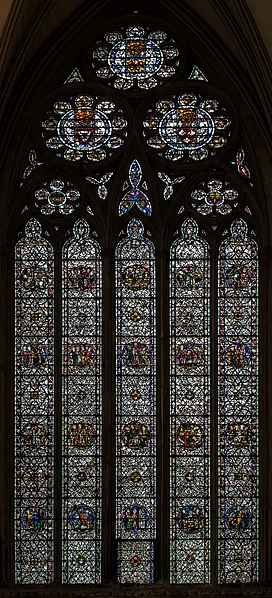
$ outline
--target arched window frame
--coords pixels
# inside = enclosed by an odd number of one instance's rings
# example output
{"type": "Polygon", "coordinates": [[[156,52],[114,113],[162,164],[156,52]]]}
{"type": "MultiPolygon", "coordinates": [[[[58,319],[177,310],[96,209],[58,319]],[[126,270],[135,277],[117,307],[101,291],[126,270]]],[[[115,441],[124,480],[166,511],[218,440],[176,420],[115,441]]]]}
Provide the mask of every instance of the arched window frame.
{"type": "MultiPolygon", "coordinates": [[[[98,222],[100,219],[101,231],[103,227],[102,222],[102,216],[99,217],[99,212],[101,213],[103,210],[98,203],[94,197],[92,199],[94,205],[96,201],[97,215],[97,220],[98,222]]],[[[151,177],[150,179],[150,184],[154,186],[154,190],[156,190],[156,193],[149,192],[151,197],[155,197],[158,192],[158,186],[151,182],[151,177]]],[[[142,219],[145,220],[145,224],[152,230],[152,233],[155,237],[155,223],[153,227],[151,226],[147,219],[142,219]]],[[[61,168],[66,171],[66,174],[68,174],[68,169],[63,167],[60,163],[56,157],[56,169],[61,168]]],[[[52,229],[51,231],[52,237],[55,236],[55,247],[57,248],[59,241],[57,240],[57,236],[56,232],[52,229]]],[[[112,255],[106,255],[105,258],[105,269],[106,267],[106,261],[108,261],[108,264],[112,263],[112,255]]],[[[48,229],[49,227],[48,223],[47,223],[45,218],[42,219],[42,220],[44,227],[48,229]]],[[[40,180],[38,175],[38,171],[37,170],[35,174],[34,172],[35,181],[36,181],[40,180]]],[[[41,152],[42,153],[38,155],[46,154],[45,153],[39,141],[40,148],[41,152]]],[[[31,182],[28,187],[28,191],[30,192],[30,189],[34,186],[33,182],[33,186],[31,182]]],[[[176,218],[176,225],[178,221],[180,223],[182,219],[180,217],[176,218]]],[[[64,231],[64,224],[63,226],[61,222],[58,226],[62,227],[62,231],[64,231]]],[[[74,179],[78,178],[79,179],[80,177],[74,173],[74,179]]],[[[22,221],[26,222],[26,218],[23,214],[22,221]]],[[[84,187],[84,191],[87,195],[87,189],[85,185],[84,187]]],[[[103,171],[102,165],[98,165],[100,166],[99,170],[103,171]]],[[[148,164],[146,160],[146,170],[148,170],[148,164]]],[[[107,249],[107,252],[111,253],[112,251],[112,247],[111,250],[107,249]]],[[[208,237],[211,233],[211,231],[207,231],[208,235],[208,237]]],[[[163,247],[163,243],[160,246],[158,242],[158,247],[163,247]]],[[[172,205],[172,214],[174,214],[174,210],[172,205]]],[[[165,257],[163,254],[162,258],[162,262],[163,261],[165,257]]],[[[117,187],[117,181],[115,184],[115,190],[117,187]]],[[[205,229],[205,224],[202,220],[203,226],[205,229]]],[[[176,199],[175,204],[179,203],[176,199]]],[[[82,187],[83,189],[83,184],[79,183],[82,187]]],[[[129,165],[129,163],[127,160],[126,164],[129,165]]],[[[133,156],[134,157],[135,156],[135,152],[134,151],[133,156]]],[[[112,159],[112,163],[114,163],[114,159],[112,159]]],[[[108,266],[109,270],[112,266],[108,266]]],[[[107,94],[111,94],[109,93],[107,89],[107,94]]],[[[192,179],[194,175],[192,172],[192,179]]],[[[29,211],[28,216],[31,215],[29,211]]],[[[156,221],[155,217],[154,219],[154,223],[156,221]]],[[[83,174],[86,174],[85,170],[83,174]]],[[[46,157],[48,158],[48,153],[46,157]]],[[[160,92],[163,93],[163,90],[160,92]]],[[[27,189],[27,186],[24,188],[27,189]]],[[[248,194],[248,191],[245,192],[248,194]]],[[[243,185],[241,186],[245,188],[243,185]]],[[[157,222],[158,224],[158,220],[157,218],[157,222]]],[[[163,270],[163,266],[162,264],[162,268],[163,270]]],[[[110,388],[110,384],[109,382],[109,386],[110,388]]],[[[22,202],[21,207],[23,204],[22,202]]],[[[165,326],[167,327],[166,323],[165,326]]],[[[34,136],[35,138],[35,133],[34,136]]],[[[205,169],[205,164],[204,167],[205,169]]],[[[34,177],[33,180],[34,182],[34,177]]],[[[120,184],[120,179],[119,182],[120,184]]],[[[116,233],[117,235],[117,230],[116,233]]],[[[52,241],[54,240],[53,238],[52,241]]]]}

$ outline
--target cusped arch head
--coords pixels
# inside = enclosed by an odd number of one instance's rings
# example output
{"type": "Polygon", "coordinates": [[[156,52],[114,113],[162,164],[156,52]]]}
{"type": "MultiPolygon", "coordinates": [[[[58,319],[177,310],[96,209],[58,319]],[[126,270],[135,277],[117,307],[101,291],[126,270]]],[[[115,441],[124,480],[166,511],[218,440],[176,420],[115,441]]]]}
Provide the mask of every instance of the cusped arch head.
{"type": "Polygon", "coordinates": [[[42,231],[42,227],[38,220],[37,221],[34,217],[27,222],[27,223],[25,227],[25,232],[26,238],[33,242],[35,241],[39,241],[41,238],[42,231]]]}
{"type": "Polygon", "coordinates": [[[242,241],[247,237],[248,227],[246,223],[243,219],[239,218],[232,222],[231,227],[230,226],[231,236],[237,241],[242,241]]]}
{"type": "Polygon", "coordinates": [[[142,239],[144,235],[144,227],[140,220],[134,219],[132,219],[129,223],[127,227],[127,232],[128,238],[133,239],[142,239]]]}
{"type": "Polygon", "coordinates": [[[183,223],[181,227],[181,238],[185,240],[190,240],[194,239],[198,236],[199,232],[199,228],[197,223],[194,219],[190,218],[187,218],[183,223]]]}
{"type": "Polygon", "coordinates": [[[75,223],[73,227],[73,233],[75,238],[80,241],[81,240],[85,240],[89,238],[90,232],[90,227],[88,223],[83,219],[78,219],[75,223]]]}

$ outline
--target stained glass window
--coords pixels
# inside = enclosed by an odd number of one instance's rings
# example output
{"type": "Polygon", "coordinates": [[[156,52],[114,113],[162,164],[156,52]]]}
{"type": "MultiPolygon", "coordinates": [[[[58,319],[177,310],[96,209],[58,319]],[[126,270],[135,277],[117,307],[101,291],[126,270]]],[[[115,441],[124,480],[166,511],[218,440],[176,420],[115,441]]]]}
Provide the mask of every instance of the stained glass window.
{"type": "Polygon", "coordinates": [[[257,411],[258,371],[257,346],[258,255],[256,242],[249,235],[247,226],[243,220],[235,220],[231,227],[231,235],[220,246],[219,277],[219,467],[219,547],[220,581],[229,583],[257,581],[258,573],[258,456],[257,411]]]}
{"type": "Polygon", "coordinates": [[[150,201],[144,191],[139,188],[141,184],[146,186],[146,183],[142,182],[142,170],[139,163],[136,159],[130,164],[129,175],[129,185],[126,181],[123,188],[127,189],[128,185],[131,187],[122,198],[119,205],[119,214],[120,216],[131,210],[134,205],[141,211],[150,216],[152,212],[152,209],[150,201]]]}
{"type": "Polygon", "coordinates": [[[67,215],[73,213],[75,209],[79,207],[80,203],[80,192],[76,189],[73,186],[69,181],[65,182],[59,179],[55,179],[48,182],[44,180],[42,187],[35,190],[34,196],[36,201],[35,204],[39,209],[42,214],[47,215],[67,215]]]}
{"type": "Polygon", "coordinates": [[[220,215],[222,216],[230,214],[234,208],[238,206],[238,198],[239,194],[237,190],[233,188],[230,184],[219,179],[210,179],[207,183],[203,182],[200,186],[192,191],[191,195],[192,205],[196,210],[196,211],[204,216],[209,215],[220,215]]]}
{"type": "Polygon", "coordinates": [[[101,477],[101,464],[102,370],[102,351],[101,347],[102,321],[101,255],[98,243],[90,238],[89,225],[82,219],[74,224],[74,237],[64,244],[63,255],[63,501],[63,578],[65,583],[99,583],[101,574],[101,502],[102,498],[101,477]]]}
{"type": "Polygon", "coordinates": [[[149,109],[143,123],[146,142],[149,147],[156,150],[159,155],[173,161],[182,160],[187,162],[202,160],[215,155],[227,142],[230,132],[231,121],[225,108],[219,104],[218,100],[188,93],[157,101],[154,108],[149,109]]]}
{"type": "Polygon", "coordinates": [[[208,80],[203,72],[198,66],[194,65],[194,66],[189,77],[189,79],[194,80],[203,81],[208,82],[208,80]]]}
{"type": "Polygon", "coordinates": [[[116,457],[116,526],[118,570],[118,581],[122,583],[154,583],[154,543],[156,532],[156,483],[155,478],[156,436],[155,369],[156,358],[155,331],[155,260],[153,244],[144,237],[144,228],[140,221],[134,219],[129,223],[127,231],[128,237],[118,243],[116,254],[116,286],[117,298],[116,315],[117,337],[117,381],[117,409],[116,430],[117,434],[116,457]]]}
{"type": "Polygon", "coordinates": [[[30,583],[41,584],[53,582],[53,474],[54,444],[53,439],[54,419],[54,350],[53,309],[54,305],[53,250],[48,241],[43,238],[41,225],[33,217],[25,227],[25,237],[17,243],[15,263],[16,301],[15,313],[16,321],[16,384],[15,419],[15,558],[16,582],[26,584],[30,583]]]}
{"type": "Polygon", "coordinates": [[[114,30],[106,33],[102,42],[98,41],[97,46],[93,52],[93,66],[96,70],[96,75],[100,78],[108,80],[109,84],[112,80],[115,88],[123,91],[133,89],[149,90],[157,86],[160,80],[167,79],[175,74],[179,61],[178,59],[179,51],[173,39],[169,39],[168,35],[165,31],[152,29],[134,25],[126,29],[114,30]]]}
{"type": "Polygon", "coordinates": [[[23,222],[28,209],[32,216],[16,244],[16,265],[15,552],[16,583],[31,584],[99,584],[107,579],[122,584],[154,584],[159,578],[169,579],[171,584],[245,583],[258,581],[258,450],[257,417],[258,349],[257,345],[258,253],[253,231],[239,216],[242,212],[249,223],[256,217],[250,195],[255,173],[239,138],[234,108],[218,94],[216,98],[195,53],[176,43],[175,34],[136,20],[112,27],[89,50],[87,55],[61,74],[62,91],[58,91],[42,121],[37,154],[30,144],[21,174],[19,215],[23,222]]]}
{"type": "Polygon", "coordinates": [[[210,408],[209,345],[209,301],[210,297],[209,254],[208,244],[199,236],[197,223],[188,218],[182,226],[180,238],[175,241],[171,248],[170,259],[170,386],[171,400],[170,404],[171,430],[170,447],[170,542],[171,582],[176,583],[204,583],[209,581],[210,525],[210,486],[209,482],[210,458],[210,408]]]}
{"type": "Polygon", "coordinates": [[[81,95],[72,100],[60,100],[55,103],[52,110],[48,112],[42,124],[46,146],[55,151],[57,155],[73,162],[87,158],[87,160],[97,162],[109,156],[124,144],[127,124],[121,108],[117,108],[116,104],[112,101],[86,95],[81,95]]]}

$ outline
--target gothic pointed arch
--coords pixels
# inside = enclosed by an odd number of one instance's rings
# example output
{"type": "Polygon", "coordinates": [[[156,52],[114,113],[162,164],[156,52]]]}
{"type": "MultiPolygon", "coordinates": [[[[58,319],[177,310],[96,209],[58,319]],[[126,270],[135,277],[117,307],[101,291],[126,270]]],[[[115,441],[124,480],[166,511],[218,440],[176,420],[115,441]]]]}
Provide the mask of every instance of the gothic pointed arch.
{"type": "MultiPolygon", "coordinates": [[[[68,583],[70,595],[76,595],[75,583],[88,595],[103,589],[105,595],[125,592],[125,584],[132,584],[134,591],[142,596],[162,580],[167,592],[194,592],[197,583],[203,595],[224,593],[228,583],[236,596],[239,584],[246,584],[250,592],[269,579],[269,527],[266,441],[268,335],[267,330],[267,251],[270,241],[267,117],[264,113],[267,98],[261,75],[248,71],[243,38],[237,40],[242,59],[225,50],[224,43],[186,2],[122,3],[114,10],[110,2],[84,3],[69,15],[73,2],[58,28],[53,25],[54,7],[45,3],[22,46],[22,52],[5,80],[2,181],[7,189],[3,204],[3,259],[8,301],[14,302],[14,280],[16,284],[16,312],[6,307],[4,364],[6,371],[4,400],[6,446],[10,446],[3,471],[6,497],[1,499],[8,514],[3,525],[4,547],[4,595],[11,595],[29,583],[31,591],[62,592],[68,583]],[[43,19],[51,31],[42,44],[35,38],[39,27],[44,31],[43,19]],[[14,417],[16,474],[12,477],[14,417]],[[16,499],[15,510],[8,505],[10,495],[16,499]],[[14,371],[16,379],[14,408],[14,371]]],[[[229,7],[224,16],[214,4],[234,36],[229,7]]],[[[256,40],[257,60],[262,56],[256,40]]]]}

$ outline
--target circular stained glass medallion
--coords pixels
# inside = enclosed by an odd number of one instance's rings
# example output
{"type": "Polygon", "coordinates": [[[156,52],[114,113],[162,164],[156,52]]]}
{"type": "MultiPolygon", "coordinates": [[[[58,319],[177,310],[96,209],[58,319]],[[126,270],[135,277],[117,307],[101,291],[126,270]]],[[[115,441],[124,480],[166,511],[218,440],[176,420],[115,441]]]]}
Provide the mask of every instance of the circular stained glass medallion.
{"type": "Polygon", "coordinates": [[[141,558],[137,555],[133,555],[135,556],[131,557],[130,562],[133,567],[138,567],[141,563],[141,558]]]}
{"type": "Polygon", "coordinates": [[[230,187],[229,183],[218,179],[212,179],[207,182],[202,182],[199,188],[193,190],[191,194],[192,206],[200,213],[205,216],[210,215],[214,216],[218,214],[222,216],[230,214],[234,208],[238,206],[238,191],[230,187]]]}
{"type": "Polygon", "coordinates": [[[47,286],[47,274],[45,270],[37,265],[29,266],[23,269],[21,273],[20,278],[23,288],[27,291],[31,291],[36,290],[34,291],[45,289],[47,286]]]}
{"type": "Polygon", "coordinates": [[[188,291],[192,291],[199,290],[200,287],[203,286],[204,280],[204,272],[193,264],[187,264],[179,269],[176,274],[176,279],[178,287],[188,291]]]}
{"type": "Polygon", "coordinates": [[[121,432],[121,439],[123,446],[130,448],[139,449],[146,447],[149,443],[151,436],[149,428],[143,423],[139,421],[133,421],[124,425],[121,432]]]}
{"type": "Polygon", "coordinates": [[[187,423],[181,422],[177,428],[176,433],[177,445],[183,449],[193,450],[202,446],[204,437],[203,433],[203,429],[198,425],[194,423],[187,423]]]}
{"type": "Polygon", "coordinates": [[[84,370],[94,366],[96,364],[97,356],[95,347],[87,343],[79,343],[71,346],[69,353],[69,365],[79,370],[84,370]]]}
{"type": "Polygon", "coordinates": [[[186,107],[179,107],[169,111],[161,120],[159,127],[160,134],[164,142],[171,147],[179,149],[186,149],[199,148],[205,146],[211,140],[214,133],[214,122],[208,113],[202,109],[189,108],[185,106],[186,107]]]}
{"type": "Polygon", "coordinates": [[[78,201],[80,200],[80,192],[73,187],[70,182],[56,179],[49,182],[44,180],[42,187],[36,190],[34,194],[35,200],[35,206],[39,208],[42,214],[48,215],[61,213],[63,215],[71,214],[79,205],[78,201]]]}
{"type": "Polygon", "coordinates": [[[195,369],[203,364],[203,346],[190,340],[188,340],[176,346],[176,364],[184,369],[195,369]]]}
{"type": "Polygon", "coordinates": [[[204,528],[204,516],[202,508],[198,506],[194,505],[186,505],[181,507],[178,513],[177,519],[177,523],[181,531],[188,535],[197,533],[204,528]]]}
{"type": "Polygon", "coordinates": [[[158,100],[153,109],[149,109],[144,120],[144,135],[148,146],[156,150],[158,154],[171,160],[198,161],[212,156],[227,143],[230,132],[231,121],[224,107],[219,104],[218,100],[204,98],[191,93],[187,93],[177,96],[173,96],[169,99],[158,100]]]}
{"type": "Polygon", "coordinates": [[[250,365],[252,358],[252,344],[246,344],[238,340],[236,340],[225,349],[224,356],[227,365],[232,368],[238,369],[246,367],[250,365]]]}
{"type": "Polygon", "coordinates": [[[96,74],[99,78],[108,79],[109,85],[112,81],[115,88],[124,90],[128,90],[132,88],[149,89],[157,86],[160,79],[164,79],[170,77],[175,74],[179,62],[178,58],[179,52],[173,39],[169,39],[168,34],[161,30],[153,30],[149,27],[145,27],[138,25],[134,25],[119,30],[107,32],[104,36],[103,41],[99,41],[93,52],[93,66],[96,70],[96,74]]]}
{"type": "Polygon", "coordinates": [[[224,278],[223,282],[225,285],[225,291],[229,293],[234,293],[247,290],[250,285],[253,281],[253,277],[251,272],[247,264],[242,264],[238,262],[233,264],[226,269],[224,273],[224,278]]]}
{"type": "Polygon", "coordinates": [[[252,515],[249,506],[240,502],[236,502],[238,503],[234,504],[227,509],[225,515],[225,521],[226,525],[229,530],[238,531],[240,532],[248,529],[252,521],[252,515]]]}
{"type": "Polygon", "coordinates": [[[144,367],[150,364],[151,352],[147,345],[139,342],[135,341],[130,343],[126,343],[123,347],[122,352],[122,358],[124,362],[128,367],[133,368],[137,368],[144,367]]]}
{"type": "Polygon", "coordinates": [[[122,282],[125,286],[134,291],[141,290],[147,288],[150,284],[150,272],[149,268],[137,263],[126,267],[122,272],[122,282]]]}
{"type": "Polygon", "coordinates": [[[40,424],[29,423],[22,428],[21,435],[21,442],[23,446],[33,449],[39,449],[47,445],[47,433],[44,425],[40,424]]]}
{"type": "Polygon", "coordinates": [[[84,158],[90,161],[100,161],[112,155],[113,151],[119,149],[124,143],[126,135],[127,122],[124,117],[121,108],[118,109],[113,101],[101,100],[97,97],[85,96],[81,95],[68,102],[64,101],[57,101],[54,106],[51,112],[47,113],[46,117],[42,124],[43,129],[48,132],[44,134],[46,146],[56,152],[58,156],[63,157],[67,160],[72,161],[77,161],[84,158]]]}
{"type": "Polygon", "coordinates": [[[71,510],[68,516],[68,520],[71,525],[75,531],[84,532],[93,530],[95,525],[95,514],[93,510],[89,506],[81,505],[75,505],[71,510]]]}
{"type": "Polygon", "coordinates": [[[84,449],[92,446],[95,442],[97,434],[95,429],[92,424],[85,421],[73,423],[68,427],[68,446],[72,446],[78,448],[84,449]]]}
{"type": "Polygon", "coordinates": [[[58,131],[60,139],[62,140],[64,145],[68,146],[74,149],[91,150],[100,146],[108,141],[112,131],[112,129],[110,121],[106,114],[103,114],[100,110],[88,108],[77,108],[77,109],[69,111],[63,115],[58,124],[58,131]]]}

